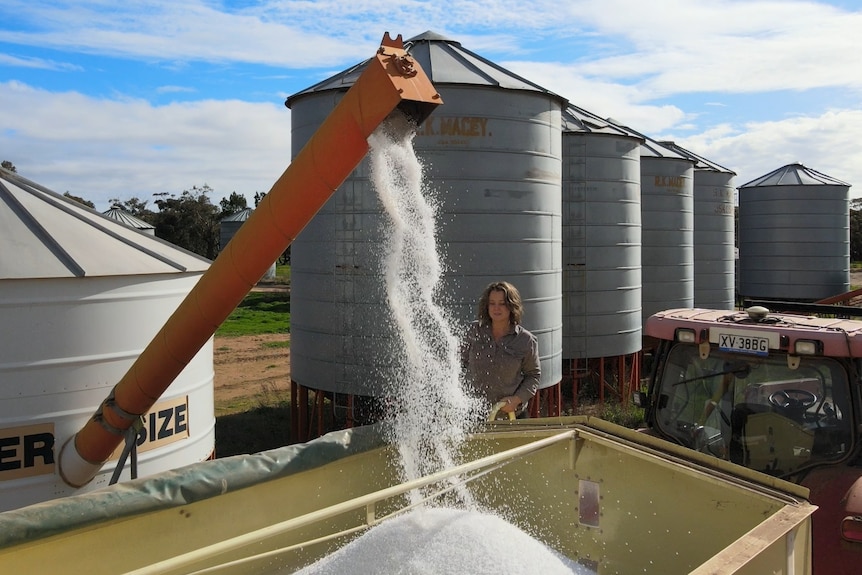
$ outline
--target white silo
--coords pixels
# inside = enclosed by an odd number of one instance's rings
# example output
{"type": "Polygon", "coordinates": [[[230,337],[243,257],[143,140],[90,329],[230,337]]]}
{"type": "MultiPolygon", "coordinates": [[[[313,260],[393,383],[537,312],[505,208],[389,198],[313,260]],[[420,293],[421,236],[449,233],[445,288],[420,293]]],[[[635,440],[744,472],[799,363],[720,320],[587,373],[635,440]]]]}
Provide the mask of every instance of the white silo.
{"type": "MultiPolygon", "coordinates": [[[[65,485],[58,472],[57,457],[63,446],[89,419],[205,271],[211,262],[159,239],[140,232],[4,169],[0,175],[0,324],[0,438],[4,447],[0,472],[0,511],[99,488],[109,483],[117,462],[116,454],[90,483],[79,490],[65,485]]],[[[214,455],[213,361],[211,339],[146,415],[137,439],[137,476],[145,476],[204,460],[214,455]]],[[[118,479],[127,480],[132,475],[128,461],[118,479]]]]}

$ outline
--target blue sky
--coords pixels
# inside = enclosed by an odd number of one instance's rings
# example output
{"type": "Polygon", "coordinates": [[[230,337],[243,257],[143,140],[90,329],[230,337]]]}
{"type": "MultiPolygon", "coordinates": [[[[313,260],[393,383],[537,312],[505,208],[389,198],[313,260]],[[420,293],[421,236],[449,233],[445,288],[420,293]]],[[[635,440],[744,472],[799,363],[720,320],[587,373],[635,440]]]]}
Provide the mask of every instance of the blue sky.
{"type": "Polygon", "coordinates": [[[213,203],[235,191],[252,200],[254,193],[267,191],[290,162],[290,112],[283,104],[286,97],[373,55],[385,31],[407,38],[431,30],[601,116],[611,117],[653,138],[672,141],[736,172],[739,186],[788,163],[798,162],[851,184],[851,197],[862,196],[862,31],[862,1],[802,2],[783,0],[579,0],[377,1],[358,0],[202,1],[174,0],[76,0],[72,1],[4,0],[0,7],[0,159],[13,162],[21,174],[60,193],[70,191],[107,210],[110,198],[151,200],[154,193],[176,193],[207,183],[213,190],[213,203]]]}

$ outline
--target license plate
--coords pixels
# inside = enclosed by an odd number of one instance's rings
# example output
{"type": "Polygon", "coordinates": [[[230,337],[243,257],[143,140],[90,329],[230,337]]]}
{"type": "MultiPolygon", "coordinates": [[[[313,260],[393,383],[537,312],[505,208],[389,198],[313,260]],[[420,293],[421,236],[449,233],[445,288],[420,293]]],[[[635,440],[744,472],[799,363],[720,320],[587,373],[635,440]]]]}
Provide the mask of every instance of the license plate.
{"type": "Polygon", "coordinates": [[[770,348],[777,349],[779,345],[779,337],[778,333],[760,332],[724,328],[710,330],[710,342],[717,344],[720,350],[730,352],[750,354],[761,356],[768,356],[770,348]]]}

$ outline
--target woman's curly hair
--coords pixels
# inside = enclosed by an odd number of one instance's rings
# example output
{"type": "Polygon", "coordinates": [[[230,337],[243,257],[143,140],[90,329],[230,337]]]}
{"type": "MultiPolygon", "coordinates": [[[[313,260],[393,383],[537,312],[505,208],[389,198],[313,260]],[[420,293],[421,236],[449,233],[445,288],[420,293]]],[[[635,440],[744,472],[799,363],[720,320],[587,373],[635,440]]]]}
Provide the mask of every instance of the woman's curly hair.
{"type": "Polygon", "coordinates": [[[506,304],[510,312],[510,322],[515,325],[520,325],[523,312],[523,303],[519,291],[510,283],[504,281],[492,282],[486,287],[481,296],[478,307],[478,318],[480,323],[486,325],[491,325],[491,318],[488,311],[490,294],[495,291],[499,291],[503,293],[505,297],[506,304]]]}

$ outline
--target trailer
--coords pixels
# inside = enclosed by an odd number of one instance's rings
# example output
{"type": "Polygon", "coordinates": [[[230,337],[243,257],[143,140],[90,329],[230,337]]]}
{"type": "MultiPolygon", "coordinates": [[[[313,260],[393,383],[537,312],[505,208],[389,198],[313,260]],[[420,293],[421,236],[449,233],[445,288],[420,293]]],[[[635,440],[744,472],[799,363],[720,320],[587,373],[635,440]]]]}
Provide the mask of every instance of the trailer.
{"type": "MultiPolygon", "coordinates": [[[[332,553],[359,535],[416,508],[458,506],[457,490],[467,489],[478,508],[501,517],[570,560],[594,573],[807,574],[811,564],[811,506],[806,489],[595,418],[575,417],[494,422],[472,436],[461,446],[457,465],[436,474],[403,482],[393,461],[397,456],[380,424],[333,432],[310,442],[260,453],[198,463],[178,470],[0,514],[0,571],[7,573],[62,573],[74,565],[74,571],[87,574],[291,573],[332,553]]],[[[402,572],[381,552],[373,572],[402,572]]]]}

